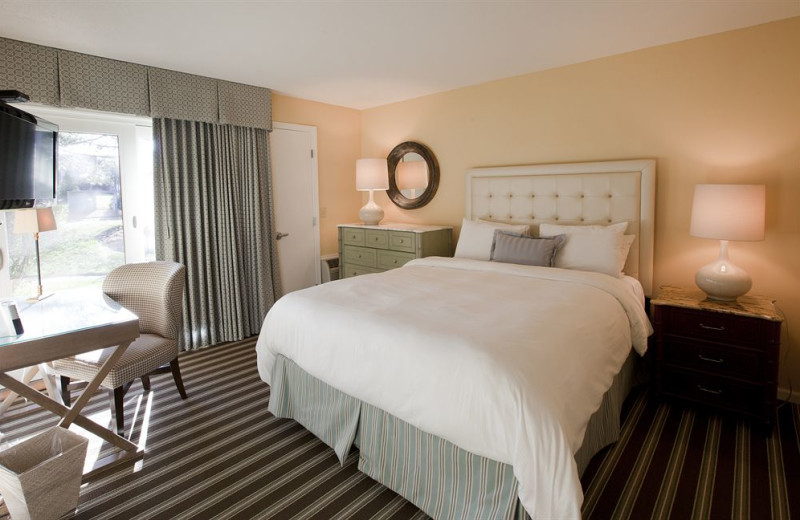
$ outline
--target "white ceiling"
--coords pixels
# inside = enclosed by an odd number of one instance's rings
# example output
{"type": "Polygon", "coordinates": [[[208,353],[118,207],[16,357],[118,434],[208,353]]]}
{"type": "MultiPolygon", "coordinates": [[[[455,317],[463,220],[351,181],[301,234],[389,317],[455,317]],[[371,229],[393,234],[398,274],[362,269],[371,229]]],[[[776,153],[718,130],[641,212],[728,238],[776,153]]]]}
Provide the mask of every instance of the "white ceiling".
{"type": "Polygon", "coordinates": [[[67,0],[50,1],[0,0],[0,36],[86,53],[271,88],[282,94],[362,109],[465,86],[800,15],[800,0],[564,0],[560,1],[348,0],[311,1],[67,0]]]}

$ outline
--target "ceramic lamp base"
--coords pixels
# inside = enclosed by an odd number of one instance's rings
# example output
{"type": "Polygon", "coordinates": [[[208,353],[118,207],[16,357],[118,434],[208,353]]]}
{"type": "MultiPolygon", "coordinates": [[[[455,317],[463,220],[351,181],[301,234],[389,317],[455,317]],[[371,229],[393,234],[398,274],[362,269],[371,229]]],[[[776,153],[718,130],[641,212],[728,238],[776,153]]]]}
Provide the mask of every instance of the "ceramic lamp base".
{"type": "Polygon", "coordinates": [[[384,212],[381,207],[374,202],[372,190],[370,193],[370,199],[359,211],[359,219],[366,225],[377,225],[384,217],[384,212]]]}
{"type": "Polygon", "coordinates": [[[747,293],[752,288],[752,281],[747,272],[729,261],[727,254],[727,241],[721,241],[720,256],[716,261],[700,268],[696,274],[695,280],[698,287],[708,295],[708,299],[724,301],[735,301],[738,297],[747,293]]]}

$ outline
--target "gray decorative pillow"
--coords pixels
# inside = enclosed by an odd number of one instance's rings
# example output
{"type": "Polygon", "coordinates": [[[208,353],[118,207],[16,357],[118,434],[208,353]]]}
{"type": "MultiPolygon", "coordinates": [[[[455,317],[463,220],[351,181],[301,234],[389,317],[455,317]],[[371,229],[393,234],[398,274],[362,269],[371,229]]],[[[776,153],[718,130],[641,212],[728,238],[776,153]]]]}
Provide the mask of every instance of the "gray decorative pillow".
{"type": "Polygon", "coordinates": [[[558,250],[564,245],[567,239],[565,234],[548,237],[537,238],[499,229],[494,232],[494,237],[490,257],[491,261],[535,266],[552,267],[558,250]]]}

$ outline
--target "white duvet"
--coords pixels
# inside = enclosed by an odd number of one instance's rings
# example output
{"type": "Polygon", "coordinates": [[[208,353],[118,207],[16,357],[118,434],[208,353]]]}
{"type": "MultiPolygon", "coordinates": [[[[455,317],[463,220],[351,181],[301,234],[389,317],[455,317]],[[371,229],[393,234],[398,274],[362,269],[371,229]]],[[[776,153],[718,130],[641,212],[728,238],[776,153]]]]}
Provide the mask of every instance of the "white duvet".
{"type": "Polygon", "coordinates": [[[266,317],[257,345],[259,374],[269,384],[276,354],[284,355],[314,377],[472,453],[512,465],[523,506],[534,519],[580,518],[582,491],[573,454],[580,448],[588,422],[633,347],[643,355],[651,328],[640,302],[626,282],[603,274],[460,259],[430,258],[414,260],[401,269],[330,283],[286,295],[275,304],[266,317]]]}

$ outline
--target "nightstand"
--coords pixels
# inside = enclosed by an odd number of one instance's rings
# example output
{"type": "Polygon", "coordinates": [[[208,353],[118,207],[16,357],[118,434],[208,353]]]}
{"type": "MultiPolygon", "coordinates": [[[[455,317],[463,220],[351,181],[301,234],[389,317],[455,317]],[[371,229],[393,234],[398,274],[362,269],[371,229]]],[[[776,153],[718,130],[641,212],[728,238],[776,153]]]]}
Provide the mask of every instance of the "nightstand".
{"type": "Polygon", "coordinates": [[[660,395],[678,398],[735,412],[756,419],[771,428],[775,420],[781,325],[783,318],[769,298],[745,295],[734,302],[709,301],[703,292],[672,287],[661,287],[657,298],[652,300],[656,353],[656,389],[660,395]]]}
{"type": "Polygon", "coordinates": [[[429,256],[452,256],[452,228],[448,226],[432,226],[395,223],[385,223],[380,225],[345,224],[339,225],[340,277],[345,278],[365,274],[381,272],[400,267],[412,259],[429,256]]]}

